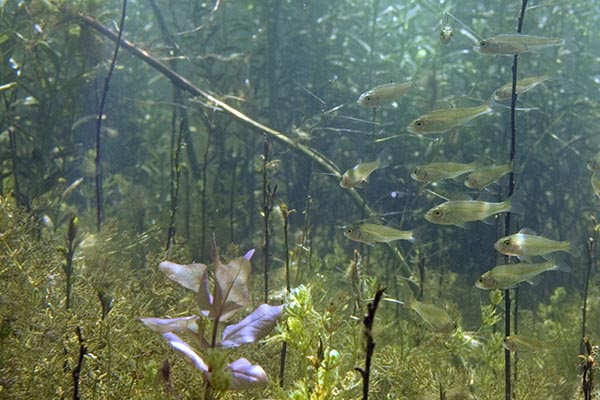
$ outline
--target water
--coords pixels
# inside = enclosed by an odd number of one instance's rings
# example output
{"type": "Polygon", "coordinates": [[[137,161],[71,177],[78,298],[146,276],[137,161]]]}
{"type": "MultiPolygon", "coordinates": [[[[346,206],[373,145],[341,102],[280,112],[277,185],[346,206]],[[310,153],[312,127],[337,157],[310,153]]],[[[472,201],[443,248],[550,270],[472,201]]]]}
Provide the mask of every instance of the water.
{"type": "MultiPolygon", "coordinates": [[[[74,398],[74,374],[83,348],[78,390],[82,398],[209,398],[205,377],[139,321],[138,317],[176,317],[199,314],[192,292],[173,283],[157,268],[161,261],[210,264],[213,236],[225,262],[255,248],[249,292],[251,305],[217,327],[235,323],[264,302],[282,304],[287,287],[309,286],[313,303],[302,290],[294,301],[312,311],[273,331],[267,344],[247,344],[219,358],[181,334],[202,358],[216,369],[242,357],[263,368],[271,383],[267,388],[225,392],[224,398],[304,398],[295,382],[316,398],[360,399],[362,382],[354,367],[365,368],[361,320],[379,284],[387,291],[377,311],[373,333],[376,345],[371,373],[370,398],[440,398],[440,389],[450,398],[498,399],[505,395],[504,300],[473,285],[479,277],[494,266],[508,262],[492,246],[505,232],[505,214],[484,222],[466,222],[466,228],[433,224],[423,217],[428,210],[448,200],[503,201],[509,193],[508,174],[481,192],[464,187],[464,177],[425,184],[410,179],[414,166],[440,161],[509,163],[511,138],[510,100],[497,101],[492,111],[443,132],[419,136],[406,131],[410,122],[437,109],[477,107],[511,79],[514,57],[477,54],[472,48],[479,40],[516,31],[519,2],[406,2],[337,0],[328,2],[271,0],[226,2],[128,2],[123,37],[145,53],[121,46],[106,96],[97,156],[98,111],[115,46],[107,30],[117,32],[123,4],[116,2],[0,2],[0,97],[0,303],[0,398],[74,398]],[[367,222],[423,232],[416,246],[407,241],[366,244],[344,237],[344,227],[367,222]],[[360,94],[381,84],[412,81],[411,90],[373,110],[356,104],[360,94]],[[412,297],[444,309],[459,328],[451,333],[437,332],[407,305],[412,297]],[[383,166],[352,191],[339,186],[340,174],[358,164],[374,160],[383,151],[383,166]],[[282,338],[288,339],[283,393],[277,392],[282,338]],[[265,213],[269,216],[268,258],[265,254],[265,213]],[[441,30],[455,32],[447,45],[440,41],[441,30]],[[76,235],[68,237],[69,223],[77,215],[76,235]],[[71,307],[67,310],[67,280],[72,279],[71,307]],[[281,204],[287,207],[287,242],[281,204]]],[[[593,2],[530,3],[523,20],[523,34],[564,39],[564,45],[518,55],[517,79],[551,73],[550,79],[517,97],[513,182],[524,213],[510,216],[510,234],[526,226],[549,238],[572,241],[582,254],[561,259],[572,271],[543,273],[537,285],[524,284],[508,292],[518,308],[510,331],[554,342],[555,350],[511,359],[513,398],[582,399],[578,369],[587,268],[591,264],[585,332],[596,345],[598,288],[595,270],[598,201],[591,184],[587,161],[600,150],[596,129],[598,122],[597,17],[593,2]]],[[[204,322],[205,337],[212,337],[211,322],[204,322]]]]}

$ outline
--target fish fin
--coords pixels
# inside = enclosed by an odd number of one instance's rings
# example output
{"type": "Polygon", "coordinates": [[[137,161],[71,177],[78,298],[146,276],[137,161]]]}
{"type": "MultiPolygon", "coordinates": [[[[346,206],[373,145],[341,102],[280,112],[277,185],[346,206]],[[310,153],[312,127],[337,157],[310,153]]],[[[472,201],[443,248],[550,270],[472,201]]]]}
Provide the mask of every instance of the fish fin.
{"type": "Polygon", "coordinates": [[[521,201],[522,197],[520,192],[514,192],[512,196],[508,199],[510,199],[510,212],[514,214],[518,214],[523,215],[525,212],[525,208],[522,203],[521,201]]]}
{"type": "Polygon", "coordinates": [[[519,231],[518,233],[530,235],[538,235],[535,231],[529,228],[528,228],[525,227],[520,230],[519,231]]]}
{"type": "Polygon", "coordinates": [[[564,253],[552,253],[550,254],[546,254],[544,257],[546,260],[554,264],[549,270],[555,271],[570,272],[572,267],[564,261],[565,256],[564,253]]]}
{"type": "Polygon", "coordinates": [[[578,244],[579,243],[570,243],[570,244],[568,251],[566,251],[574,257],[580,257],[582,254],[580,247],[578,244]]]}
{"type": "Polygon", "coordinates": [[[497,215],[494,215],[490,216],[481,220],[481,222],[482,222],[488,225],[495,225],[495,224],[497,220],[497,215]]]}
{"type": "Polygon", "coordinates": [[[382,149],[378,155],[377,158],[380,162],[378,169],[389,167],[391,164],[389,160],[389,148],[385,147],[387,148],[382,149]]]}
{"type": "Polygon", "coordinates": [[[487,113],[490,113],[494,111],[494,108],[496,104],[495,95],[495,89],[488,98],[485,103],[486,106],[488,110],[487,113]]]}
{"type": "Polygon", "coordinates": [[[461,223],[457,224],[455,224],[453,225],[463,229],[469,229],[469,228],[466,223],[461,223]]]}
{"type": "Polygon", "coordinates": [[[422,225],[418,226],[412,230],[411,238],[408,240],[416,246],[420,247],[423,245],[422,236],[427,226],[425,225],[422,225]]]}
{"type": "Polygon", "coordinates": [[[532,285],[536,285],[540,283],[543,274],[540,274],[526,281],[528,283],[532,285]]]}

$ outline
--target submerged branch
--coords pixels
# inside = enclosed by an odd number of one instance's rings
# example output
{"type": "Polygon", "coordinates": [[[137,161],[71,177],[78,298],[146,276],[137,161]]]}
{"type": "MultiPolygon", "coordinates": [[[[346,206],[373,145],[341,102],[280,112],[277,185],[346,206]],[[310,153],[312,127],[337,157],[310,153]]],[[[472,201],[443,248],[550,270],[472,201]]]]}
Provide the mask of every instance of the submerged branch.
{"type": "MultiPolygon", "coordinates": [[[[252,127],[257,133],[263,133],[314,161],[326,171],[341,179],[341,173],[335,164],[316,150],[293,140],[284,134],[257,121],[194,85],[189,80],[177,73],[154,57],[146,50],[140,49],[130,42],[121,38],[120,40],[121,46],[133,55],[164,75],[176,86],[196,96],[204,98],[238,120],[252,127]]],[[[94,29],[104,36],[115,42],[120,38],[112,31],[92,17],[79,13],[74,17],[94,29]]],[[[377,215],[372,209],[366,205],[364,199],[354,188],[345,190],[359,208],[364,206],[365,213],[369,216],[377,215]]],[[[401,272],[406,276],[411,276],[411,271],[403,254],[394,246],[390,244],[390,249],[401,262],[401,272]]]]}

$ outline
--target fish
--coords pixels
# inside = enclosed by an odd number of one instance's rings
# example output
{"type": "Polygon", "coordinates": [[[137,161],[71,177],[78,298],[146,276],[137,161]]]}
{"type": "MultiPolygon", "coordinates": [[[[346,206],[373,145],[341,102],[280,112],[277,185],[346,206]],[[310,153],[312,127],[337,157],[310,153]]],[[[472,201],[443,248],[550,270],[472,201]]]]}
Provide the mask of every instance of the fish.
{"type": "Polygon", "coordinates": [[[564,45],[564,40],[559,38],[550,38],[519,34],[501,34],[496,36],[479,41],[472,49],[478,53],[489,55],[512,55],[530,52],[537,52],[545,48],[564,45]]]}
{"type": "Polygon", "coordinates": [[[513,160],[510,163],[501,165],[487,165],[479,167],[474,170],[465,178],[464,184],[467,188],[480,190],[496,181],[506,174],[513,171],[513,160]]]}
{"type": "Polygon", "coordinates": [[[349,169],[344,173],[340,179],[339,185],[343,188],[349,189],[359,185],[364,182],[367,182],[369,177],[371,173],[380,168],[383,168],[387,166],[387,164],[381,162],[382,156],[381,153],[376,160],[369,162],[356,164],[353,168],[349,169]]]}
{"type": "Polygon", "coordinates": [[[506,349],[512,352],[526,352],[547,351],[552,350],[556,348],[556,339],[550,342],[541,340],[532,336],[525,335],[521,334],[513,335],[506,336],[503,340],[502,346],[506,349]]]}
{"type": "Polygon", "coordinates": [[[575,256],[579,255],[577,248],[574,248],[569,241],[557,241],[546,238],[542,236],[538,236],[532,229],[524,228],[517,233],[498,239],[494,245],[494,248],[501,253],[506,255],[518,257],[520,259],[526,259],[535,256],[544,256],[550,253],[561,251],[567,252],[575,256]]]}
{"type": "Polygon", "coordinates": [[[526,282],[532,283],[532,280],[538,275],[547,271],[561,270],[566,272],[571,270],[568,266],[560,265],[553,261],[545,261],[547,262],[532,264],[526,263],[498,265],[485,273],[479,278],[475,284],[476,287],[487,290],[494,289],[507,289],[516,287],[519,283],[526,282]]]}
{"type": "Polygon", "coordinates": [[[501,202],[489,202],[477,200],[453,200],[437,205],[426,212],[425,219],[432,223],[444,225],[455,225],[463,227],[466,222],[471,222],[485,219],[499,213],[508,212],[521,213],[521,207],[517,202],[513,202],[514,195],[501,202]]]}
{"type": "Polygon", "coordinates": [[[362,107],[371,108],[380,107],[391,103],[399,97],[409,91],[412,86],[412,81],[406,81],[408,82],[390,83],[377,86],[361,94],[356,103],[362,107]]]}
{"type": "Polygon", "coordinates": [[[429,327],[433,331],[441,333],[451,333],[457,328],[457,324],[451,318],[446,310],[434,304],[421,302],[413,298],[410,300],[410,308],[418,314],[429,327]]]}
{"type": "MultiPolygon", "coordinates": [[[[519,95],[526,92],[531,90],[542,83],[551,78],[551,74],[542,74],[544,75],[535,76],[524,78],[517,80],[516,85],[516,94],[519,95]]],[[[506,100],[512,98],[512,82],[510,82],[495,90],[495,100],[506,100]]]]}
{"type": "Polygon", "coordinates": [[[476,161],[471,163],[441,162],[435,162],[423,165],[417,166],[413,168],[410,175],[412,179],[421,182],[434,182],[447,179],[451,179],[472,171],[476,168],[479,163],[480,162],[476,161]]]}
{"type": "Polygon", "coordinates": [[[413,120],[407,127],[408,132],[418,135],[422,135],[436,133],[443,133],[451,130],[457,127],[465,125],[472,120],[480,116],[493,112],[493,107],[495,103],[495,98],[493,94],[486,102],[476,107],[442,109],[434,110],[413,120]]]}
{"type": "Polygon", "coordinates": [[[398,240],[406,240],[415,243],[419,241],[420,228],[406,231],[399,230],[388,226],[370,223],[361,223],[345,228],[344,235],[351,240],[372,245],[373,243],[390,242],[398,240]]]}

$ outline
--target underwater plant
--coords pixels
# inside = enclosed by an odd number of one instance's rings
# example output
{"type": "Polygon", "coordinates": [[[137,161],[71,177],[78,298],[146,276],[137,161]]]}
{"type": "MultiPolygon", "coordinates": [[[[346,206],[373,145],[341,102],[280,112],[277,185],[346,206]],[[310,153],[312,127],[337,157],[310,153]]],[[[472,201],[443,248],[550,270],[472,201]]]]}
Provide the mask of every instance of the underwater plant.
{"type": "Polygon", "coordinates": [[[245,358],[240,358],[230,363],[225,363],[226,354],[223,350],[258,341],[272,330],[283,311],[283,306],[274,306],[263,304],[237,323],[225,326],[221,333],[221,340],[217,339],[220,326],[237,312],[250,304],[250,295],[248,285],[251,269],[250,262],[254,249],[224,265],[221,260],[213,237],[212,254],[214,270],[214,290],[210,291],[208,267],[204,264],[197,263],[185,265],[176,264],[171,262],[162,262],[159,267],[169,278],[182,286],[195,292],[195,296],[201,315],[173,318],[141,318],[142,322],[150,329],[162,335],[174,349],[182,354],[201,372],[205,386],[204,399],[215,398],[211,391],[242,390],[265,386],[268,381],[266,373],[260,365],[253,365],[245,358]],[[174,332],[183,332],[190,335],[194,344],[201,349],[202,356],[187,343],[174,332]],[[210,321],[209,337],[205,336],[204,328],[207,324],[205,320],[210,321]]]}

